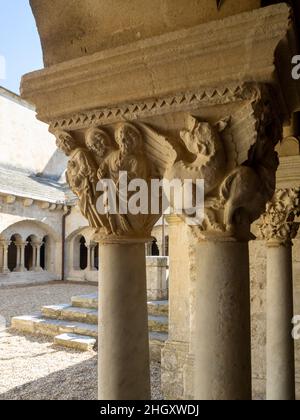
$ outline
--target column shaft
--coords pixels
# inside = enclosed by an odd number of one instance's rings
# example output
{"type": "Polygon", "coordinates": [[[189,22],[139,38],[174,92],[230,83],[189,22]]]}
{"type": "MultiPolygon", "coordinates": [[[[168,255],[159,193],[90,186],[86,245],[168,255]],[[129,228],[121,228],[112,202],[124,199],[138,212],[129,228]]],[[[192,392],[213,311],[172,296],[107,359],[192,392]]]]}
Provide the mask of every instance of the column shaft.
{"type": "Polygon", "coordinates": [[[132,243],[120,244],[112,243],[100,245],[101,264],[99,282],[99,388],[99,400],[146,400],[150,398],[149,348],[147,306],[145,256],[145,243],[132,243]]]}
{"type": "Polygon", "coordinates": [[[40,258],[41,244],[35,244],[33,248],[33,252],[34,258],[33,256],[34,266],[34,271],[38,272],[41,271],[42,271],[42,269],[40,265],[40,258]]]}
{"type": "Polygon", "coordinates": [[[9,271],[8,266],[8,246],[5,246],[4,248],[4,252],[3,267],[3,272],[7,272],[9,271]]]}
{"type": "Polygon", "coordinates": [[[8,246],[10,246],[6,243],[5,242],[2,246],[1,252],[3,253],[2,256],[2,264],[1,271],[4,275],[5,274],[9,273],[8,264],[8,246]]]}
{"type": "Polygon", "coordinates": [[[25,245],[26,244],[20,246],[20,265],[23,270],[25,267],[25,245]]]}
{"type": "Polygon", "coordinates": [[[91,263],[90,267],[92,268],[89,268],[93,271],[95,271],[96,270],[95,265],[95,249],[96,245],[94,246],[92,246],[91,249],[91,263]]]}
{"type": "Polygon", "coordinates": [[[293,300],[292,250],[291,244],[282,245],[278,244],[277,246],[268,246],[267,253],[267,400],[295,400],[295,375],[294,344],[292,336],[293,300]]]}
{"type": "Polygon", "coordinates": [[[196,316],[195,347],[196,355],[195,400],[251,400],[251,348],[250,315],[249,258],[248,243],[203,241],[198,244],[198,280],[196,292],[196,316]]]}
{"type": "Polygon", "coordinates": [[[91,249],[92,249],[91,245],[88,245],[87,248],[87,270],[90,270],[88,271],[92,270],[91,259],[91,249]]]}

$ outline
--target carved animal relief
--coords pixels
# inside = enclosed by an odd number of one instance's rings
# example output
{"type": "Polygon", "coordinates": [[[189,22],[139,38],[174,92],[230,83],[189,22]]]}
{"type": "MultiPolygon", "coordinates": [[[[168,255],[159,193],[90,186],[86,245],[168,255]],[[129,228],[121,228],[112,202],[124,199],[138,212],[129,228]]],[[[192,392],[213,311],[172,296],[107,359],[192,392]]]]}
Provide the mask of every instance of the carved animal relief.
{"type": "MultiPolygon", "coordinates": [[[[120,187],[124,181],[127,185],[134,179],[143,180],[151,191],[151,180],[156,179],[179,180],[182,184],[186,180],[191,180],[195,197],[198,180],[203,179],[205,183],[205,205],[204,220],[195,228],[202,237],[224,235],[236,238],[239,231],[239,239],[250,239],[250,225],[264,210],[266,202],[271,199],[275,189],[275,173],[279,162],[273,148],[281,137],[280,120],[276,113],[272,94],[266,87],[255,86],[245,88],[247,101],[240,95],[237,100],[242,100],[241,106],[231,114],[212,122],[205,121],[191,113],[182,112],[178,120],[186,122],[176,131],[167,126],[163,133],[154,126],[140,122],[121,122],[99,127],[94,126],[73,131],[60,130],[55,132],[58,147],[70,158],[68,165],[67,178],[70,186],[79,199],[82,212],[89,221],[91,226],[107,235],[124,236],[150,235],[153,226],[161,214],[151,214],[151,198],[149,202],[148,211],[140,214],[127,214],[119,210],[102,214],[97,211],[97,202],[104,192],[96,190],[100,180],[110,180],[114,182],[116,190],[118,209],[126,207],[128,201],[134,198],[134,192],[130,192],[125,200],[120,187]],[[120,173],[126,174],[126,178],[120,179],[120,173]]],[[[171,196],[171,207],[173,203],[174,196],[171,196]]]]}

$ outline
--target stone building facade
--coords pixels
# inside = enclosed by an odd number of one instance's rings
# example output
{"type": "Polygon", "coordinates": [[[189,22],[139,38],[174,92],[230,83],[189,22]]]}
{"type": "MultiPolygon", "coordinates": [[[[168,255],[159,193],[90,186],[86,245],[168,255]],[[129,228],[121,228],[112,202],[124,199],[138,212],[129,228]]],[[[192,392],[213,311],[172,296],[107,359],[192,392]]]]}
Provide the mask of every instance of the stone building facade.
{"type": "MultiPolygon", "coordinates": [[[[77,204],[77,198],[71,192],[65,180],[66,158],[56,147],[54,136],[48,132],[48,127],[35,118],[34,108],[15,94],[0,87],[0,198],[1,202],[0,213],[0,285],[8,285],[39,282],[53,280],[65,280],[98,282],[99,259],[98,246],[93,237],[94,230],[88,226],[88,222],[82,215],[77,204]]],[[[147,256],[164,256],[163,249],[167,242],[162,239],[162,231],[167,236],[167,225],[163,229],[161,221],[154,229],[152,242],[147,243],[147,256]]],[[[155,287],[157,273],[162,272],[161,282],[166,282],[168,261],[157,258],[148,258],[149,281],[155,287]]],[[[163,285],[166,294],[166,284],[163,285]]]]}

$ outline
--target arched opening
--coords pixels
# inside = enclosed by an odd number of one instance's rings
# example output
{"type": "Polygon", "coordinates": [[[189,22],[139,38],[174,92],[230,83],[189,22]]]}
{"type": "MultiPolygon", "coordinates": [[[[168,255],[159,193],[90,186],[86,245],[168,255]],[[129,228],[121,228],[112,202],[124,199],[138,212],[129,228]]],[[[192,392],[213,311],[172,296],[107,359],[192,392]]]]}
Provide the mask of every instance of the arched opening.
{"type": "Polygon", "coordinates": [[[164,256],[169,256],[169,236],[166,236],[165,239],[165,245],[164,256]]]}
{"type": "Polygon", "coordinates": [[[42,241],[42,243],[40,251],[40,266],[43,270],[47,270],[47,252],[48,242],[48,238],[49,237],[45,236],[42,241]]]}
{"type": "Polygon", "coordinates": [[[34,250],[32,244],[32,236],[29,236],[26,240],[27,243],[25,247],[25,267],[28,271],[32,271],[33,270],[34,262],[34,250]]]}
{"type": "Polygon", "coordinates": [[[154,239],[151,246],[151,255],[154,256],[159,256],[160,254],[159,249],[157,244],[157,240],[155,239],[154,239]]]}
{"type": "Polygon", "coordinates": [[[80,237],[79,246],[80,249],[79,256],[80,259],[79,266],[81,270],[85,270],[87,268],[88,254],[88,250],[86,244],[86,240],[83,235],[80,237]]]}
{"type": "Polygon", "coordinates": [[[19,238],[15,235],[13,235],[10,239],[10,244],[8,248],[8,269],[12,272],[16,269],[17,265],[17,249],[16,242],[18,239],[19,238]]]}
{"type": "Polygon", "coordinates": [[[95,245],[94,260],[94,266],[98,271],[99,269],[99,245],[97,244],[95,245]]]}

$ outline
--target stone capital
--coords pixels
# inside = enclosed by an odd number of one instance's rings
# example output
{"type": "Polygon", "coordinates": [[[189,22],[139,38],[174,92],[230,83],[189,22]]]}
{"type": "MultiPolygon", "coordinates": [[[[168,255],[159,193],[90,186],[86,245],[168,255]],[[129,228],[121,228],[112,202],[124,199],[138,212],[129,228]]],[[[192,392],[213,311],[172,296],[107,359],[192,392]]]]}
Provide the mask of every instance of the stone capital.
{"type": "Polygon", "coordinates": [[[267,202],[266,211],[262,216],[258,224],[261,238],[267,241],[268,246],[275,246],[292,244],[290,243],[297,235],[300,223],[296,219],[300,212],[300,188],[291,188],[287,189],[277,189],[271,201],[267,202]]]}
{"type": "MultiPolygon", "coordinates": [[[[130,179],[139,178],[149,186],[153,179],[193,179],[205,179],[205,219],[195,230],[202,238],[211,237],[240,239],[249,238],[250,223],[259,217],[275,190],[275,173],[278,163],[274,148],[281,137],[281,123],[299,108],[299,87],[292,79],[287,64],[296,50],[294,41],[295,33],[288,6],[283,4],[260,9],[215,21],[125,44],[116,48],[107,47],[102,51],[91,51],[83,56],[69,56],[70,42],[63,45],[69,49],[62,57],[68,61],[62,63],[50,60],[50,67],[24,76],[22,82],[22,97],[35,104],[38,118],[50,125],[50,131],[57,137],[57,145],[69,158],[67,177],[73,192],[78,196],[81,210],[99,237],[127,240],[144,240],[151,236],[151,230],[161,215],[139,214],[98,214],[97,203],[100,195],[97,186],[100,180],[107,179],[116,182],[118,171],[126,171],[130,179]]],[[[118,203],[123,201],[117,181],[118,203]]],[[[45,35],[40,31],[42,43],[45,49],[45,35]]],[[[43,51],[47,63],[48,51],[43,51]]]]}
{"type": "Polygon", "coordinates": [[[8,248],[11,243],[11,242],[12,241],[8,240],[3,239],[5,240],[0,240],[0,247],[5,248],[3,249],[8,249],[8,248]]]}
{"type": "MultiPolygon", "coordinates": [[[[270,86],[263,84],[244,84],[231,87],[216,88],[202,95],[197,93],[180,95],[155,101],[155,105],[137,104],[132,107],[132,121],[123,121],[123,113],[115,109],[108,112],[104,118],[100,111],[85,118],[81,115],[51,125],[51,130],[56,137],[58,147],[68,156],[67,179],[72,190],[79,197],[79,204],[82,212],[96,232],[98,240],[129,241],[147,241],[155,224],[162,214],[161,207],[158,215],[151,212],[151,196],[145,213],[134,214],[120,210],[121,206],[126,209],[135,194],[131,192],[124,198],[120,173],[126,174],[125,186],[137,179],[144,183],[150,193],[152,180],[179,180],[182,184],[187,180],[192,181],[195,200],[197,180],[204,180],[205,192],[205,215],[201,223],[192,216],[196,232],[201,238],[236,239],[250,239],[250,224],[262,214],[266,203],[273,195],[275,188],[275,174],[278,164],[277,153],[273,150],[283,134],[277,98],[270,86]],[[99,199],[103,197],[102,184],[111,180],[114,185],[118,208],[103,213],[99,212],[99,199]]],[[[180,217],[191,222],[186,211],[180,217]]],[[[174,207],[174,196],[169,204],[174,207]]]]}

